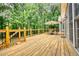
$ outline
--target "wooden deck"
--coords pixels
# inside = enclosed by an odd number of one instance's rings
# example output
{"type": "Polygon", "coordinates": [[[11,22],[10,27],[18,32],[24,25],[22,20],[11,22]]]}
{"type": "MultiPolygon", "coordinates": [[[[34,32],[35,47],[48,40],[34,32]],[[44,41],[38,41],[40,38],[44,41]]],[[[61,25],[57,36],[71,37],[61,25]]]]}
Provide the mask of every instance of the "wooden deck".
{"type": "Polygon", "coordinates": [[[65,38],[64,39],[59,36],[61,35],[55,35],[41,34],[42,35],[38,35],[27,38],[27,41],[23,43],[22,43],[19,45],[14,46],[0,51],[0,56],[77,56],[78,55],[74,48],[70,42],[70,41],[65,38]]]}

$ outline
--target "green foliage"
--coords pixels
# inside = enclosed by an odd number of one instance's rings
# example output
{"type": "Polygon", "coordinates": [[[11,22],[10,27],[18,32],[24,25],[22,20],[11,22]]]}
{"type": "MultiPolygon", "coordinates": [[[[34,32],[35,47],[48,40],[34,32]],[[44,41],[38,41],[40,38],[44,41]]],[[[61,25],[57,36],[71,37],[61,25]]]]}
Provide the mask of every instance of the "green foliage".
{"type": "MultiPolygon", "coordinates": [[[[7,14],[4,12],[8,17],[4,16],[2,17],[6,18],[4,20],[6,21],[2,21],[10,27],[10,28],[15,29],[19,27],[23,28],[23,27],[36,29],[35,28],[37,29],[40,28],[40,29],[47,28],[49,27],[45,25],[45,22],[52,20],[56,20],[57,22],[58,18],[59,14],[60,16],[60,5],[58,4],[53,5],[51,4],[42,4],[38,3],[36,4],[32,4],[26,3],[28,4],[17,3],[14,3],[10,4],[1,4],[0,6],[0,10],[1,12],[8,10],[7,14]],[[7,7],[8,8],[5,7],[6,5],[7,7]],[[2,9],[3,11],[1,11],[2,9]],[[2,8],[3,7],[5,8],[2,8]]],[[[53,25],[56,27],[58,27],[58,25],[53,25]]]]}
{"type": "Polygon", "coordinates": [[[4,22],[5,22],[5,18],[4,20],[3,16],[0,16],[0,29],[2,29],[6,26],[4,22]]]}
{"type": "Polygon", "coordinates": [[[49,28],[59,28],[58,24],[53,24],[55,25],[49,25],[49,28]]]}

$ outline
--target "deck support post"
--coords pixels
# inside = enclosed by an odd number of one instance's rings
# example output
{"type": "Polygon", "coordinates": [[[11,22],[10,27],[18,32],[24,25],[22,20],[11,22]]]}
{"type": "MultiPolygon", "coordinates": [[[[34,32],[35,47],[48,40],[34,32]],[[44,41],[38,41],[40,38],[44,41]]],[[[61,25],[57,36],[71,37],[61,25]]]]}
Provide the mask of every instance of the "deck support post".
{"type": "Polygon", "coordinates": [[[6,37],[5,42],[7,49],[10,45],[10,39],[9,32],[9,28],[10,27],[6,26],[6,37]]]}

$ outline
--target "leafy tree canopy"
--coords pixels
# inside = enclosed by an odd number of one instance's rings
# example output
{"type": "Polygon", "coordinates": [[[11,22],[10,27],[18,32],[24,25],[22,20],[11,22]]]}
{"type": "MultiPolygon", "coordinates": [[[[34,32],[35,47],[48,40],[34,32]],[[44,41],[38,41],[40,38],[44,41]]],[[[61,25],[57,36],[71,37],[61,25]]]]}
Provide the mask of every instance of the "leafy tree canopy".
{"type": "MultiPolygon", "coordinates": [[[[45,25],[45,22],[53,20],[57,21],[58,19],[59,14],[60,16],[60,4],[49,4],[43,3],[45,4],[39,3],[34,3],[36,4],[30,3],[32,4],[26,3],[28,4],[20,3],[5,3],[7,4],[4,3],[0,4],[0,17],[1,15],[0,19],[0,23],[2,23],[2,25],[0,25],[0,30],[3,26],[4,29],[7,24],[10,28],[15,29],[19,27],[21,28],[25,27],[28,28],[32,28],[35,29],[33,28],[39,29],[37,28],[44,29],[42,28],[47,28],[49,27],[45,25]],[[1,16],[3,18],[3,22],[1,18],[1,16]]],[[[56,26],[55,24],[54,26],[56,26]]]]}

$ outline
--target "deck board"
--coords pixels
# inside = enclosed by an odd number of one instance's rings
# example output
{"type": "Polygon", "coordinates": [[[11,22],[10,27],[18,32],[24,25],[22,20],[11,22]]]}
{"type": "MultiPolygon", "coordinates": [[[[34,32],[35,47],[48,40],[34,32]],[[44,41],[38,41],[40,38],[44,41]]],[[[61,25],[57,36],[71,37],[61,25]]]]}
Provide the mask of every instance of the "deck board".
{"type": "Polygon", "coordinates": [[[33,36],[25,39],[27,39],[27,41],[23,43],[22,43],[19,45],[14,46],[0,51],[0,56],[7,56],[5,55],[10,56],[74,56],[79,54],[75,51],[75,50],[70,41],[65,38],[61,38],[61,36],[59,35],[54,35],[43,34],[39,35],[33,36]]]}
{"type": "Polygon", "coordinates": [[[61,52],[61,48],[60,50],[61,45],[60,42],[61,42],[59,38],[59,40],[57,50],[57,54],[55,55],[60,56],[61,52]]]}
{"type": "Polygon", "coordinates": [[[63,41],[64,45],[64,52],[65,56],[70,55],[69,52],[67,45],[68,44],[64,41],[66,40],[63,41]]]}

